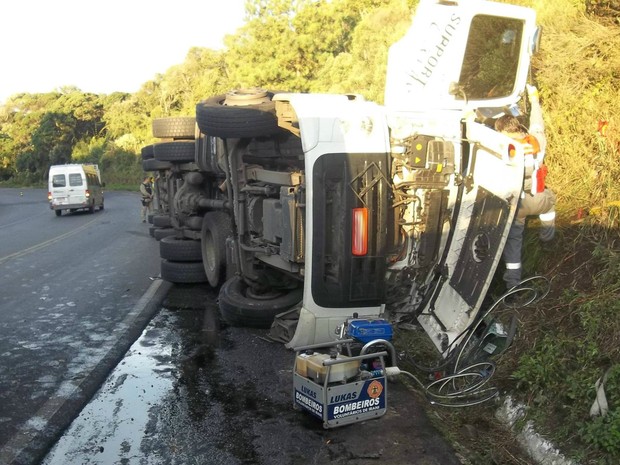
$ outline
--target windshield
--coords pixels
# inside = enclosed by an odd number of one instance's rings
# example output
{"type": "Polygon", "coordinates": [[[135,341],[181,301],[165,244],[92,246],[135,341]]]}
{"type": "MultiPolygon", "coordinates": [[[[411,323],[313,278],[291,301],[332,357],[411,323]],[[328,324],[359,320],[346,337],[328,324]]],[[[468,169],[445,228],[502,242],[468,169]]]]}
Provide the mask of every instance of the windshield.
{"type": "Polygon", "coordinates": [[[480,100],[507,97],[513,92],[519,63],[524,24],[522,20],[486,15],[477,15],[472,20],[458,86],[457,99],[474,100],[480,100]]]}

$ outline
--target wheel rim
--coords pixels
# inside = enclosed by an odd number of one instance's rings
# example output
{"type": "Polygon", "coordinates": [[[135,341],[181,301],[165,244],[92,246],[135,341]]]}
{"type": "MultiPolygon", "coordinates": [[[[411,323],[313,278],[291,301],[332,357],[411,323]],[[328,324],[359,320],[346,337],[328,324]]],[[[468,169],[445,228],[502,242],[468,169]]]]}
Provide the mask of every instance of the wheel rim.
{"type": "Polygon", "coordinates": [[[204,252],[203,261],[206,265],[209,271],[215,271],[216,267],[215,246],[213,238],[211,231],[207,230],[205,233],[204,239],[203,252],[204,252]]]}
{"type": "Polygon", "coordinates": [[[236,106],[255,105],[268,102],[270,101],[269,95],[264,89],[256,88],[249,88],[247,89],[238,89],[227,93],[224,101],[224,105],[229,106],[236,106]]]}

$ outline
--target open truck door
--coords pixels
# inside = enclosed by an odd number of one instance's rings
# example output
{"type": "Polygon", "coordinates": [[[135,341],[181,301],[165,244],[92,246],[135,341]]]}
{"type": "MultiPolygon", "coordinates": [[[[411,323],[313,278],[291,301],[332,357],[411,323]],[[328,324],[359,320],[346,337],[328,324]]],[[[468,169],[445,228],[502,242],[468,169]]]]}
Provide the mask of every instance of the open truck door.
{"type": "Polygon", "coordinates": [[[411,243],[406,261],[393,268],[407,271],[412,278],[408,310],[413,312],[439,351],[446,355],[476,318],[498,265],[515,212],[523,181],[523,154],[520,145],[491,129],[494,119],[508,112],[515,114],[521,110],[532,53],[537,49],[541,34],[535,23],[535,13],[531,9],[485,1],[447,1],[421,0],[410,31],[390,49],[385,97],[392,137],[392,147],[400,147],[402,161],[396,160],[395,187],[400,189],[402,197],[415,199],[414,204],[401,213],[402,228],[411,243]]]}

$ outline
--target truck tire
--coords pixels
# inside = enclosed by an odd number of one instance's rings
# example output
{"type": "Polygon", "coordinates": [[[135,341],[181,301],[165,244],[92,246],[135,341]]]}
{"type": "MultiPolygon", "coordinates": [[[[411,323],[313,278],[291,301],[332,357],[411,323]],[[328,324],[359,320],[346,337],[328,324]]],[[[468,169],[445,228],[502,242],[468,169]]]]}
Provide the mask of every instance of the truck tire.
{"type": "Polygon", "coordinates": [[[168,236],[175,235],[177,231],[173,228],[162,228],[158,227],[153,233],[153,237],[158,241],[168,236]]]}
{"type": "Polygon", "coordinates": [[[141,157],[143,161],[146,160],[153,159],[154,155],[153,150],[153,145],[151,144],[152,145],[148,145],[141,148],[141,157]]]}
{"type": "Polygon", "coordinates": [[[206,277],[204,273],[204,269],[201,262],[178,262],[161,259],[161,277],[162,279],[172,283],[202,283],[206,282],[206,277]]]}
{"type": "Polygon", "coordinates": [[[153,217],[152,224],[157,227],[164,228],[170,228],[172,224],[170,216],[166,215],[154,215],[153,217]]]}
{"type": "Polygon", "coordinates": [[[229,324],[235,326],[246,326],[260,328],[269,328],[274,320],[276,315],[292,307],[301,301],[303,296],[303,288],[298,288],[263,298],[248,297],[248,287],[241,277],[235,276],[224,283],[219,291],[218,303],[223,319],[229,324]]]}
{"type": "Polygon", "coordinates": [[[158,159],[150,158],[152,159],[143,160],[142,165],[143,171],[147,172],[152,171],[160,171],[167,170],[172,168],[172,164],[170,162],[157,160],[158,159]]]}
{"type": "Polygon", "coordinates": [[[154,155],[156,160],[165,161],[176,163],[180,163],[193,162],[195,158],[195,141],[187,141],[182,141],[165,142],[154,144],[154,155]]]}
{"type": "Polygon", "coordinates": [[[201,246],[200,241],[189,239],[180,239],[173,236],[166,236],[160,240],[160,257],[167,260],[181,262],[189,262],[202,261],[201,246]]]}
{"type": "Polygon", "coordinates": [[[275,102],[272,101],[273,93],[260,89],[252,89],[248,90],[239,90],[209,98],[200,102],[196,106],[196,120],[201,132],[209,136],[224,138],[248,138],[273,135],[283,130],[278,125],[275,110],[275,102]]]}
{"type": "Polygon", "coordinates": [[[166,139],[195,139],[195,129],[196,119],[192,116],[182,116],[180,117],[175,117],[157,118],[152,121],[152,132],[154,137],[166,139]]]}
{"type": "Polygon", "coordinates": [[[226,238],[232,234],[231,218],[227,213],[221,212],[207,212],[203,218],[201,232],[201,247],[202,259],[206,276],[210,285],[215,288],[220,284],[222,279],[225,275],[226,259],[226,238]]]}

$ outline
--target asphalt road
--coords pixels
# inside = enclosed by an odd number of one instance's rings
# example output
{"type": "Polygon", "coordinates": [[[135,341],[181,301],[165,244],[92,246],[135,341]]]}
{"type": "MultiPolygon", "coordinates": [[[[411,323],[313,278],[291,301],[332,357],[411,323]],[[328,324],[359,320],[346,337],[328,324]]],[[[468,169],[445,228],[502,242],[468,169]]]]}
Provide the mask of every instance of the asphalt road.
{"type": "Polygon", "coordinates": [[[111,464],[222,464],[298,465],[315,464],[458,465],[462,463],[452,447],[431,424],[422,406],[425,401],[404,382],[389,383],[387,413],[380,418],[326,430],[316,418],[293,408],[293,354],[280,343],[269,342],[267,330],[230,327],[220,321],[216,303],[217,291],[205,285],[181,286],[148,279],[159,274],[159,244],[149,236],[147,225],[138,222],[139,203],[136,194],[108,193],[105,211],[56,217],[47,208],[43,191],[0,190],[0,275],[3,279],[0,312],[0,463],[20,465],[111,464]]]}
{"type": "Polygon", "coordinates": [[[138,336],[155,311],[150,299],[164,292],[161,281],[148,279],[159,274],[159,245],[148,235],[148,225],[139,221],[139,195],[125,192],[107,192],[105,198],[105,209],[94,213],[80,212],[56,217],[48,207],[46,191],[39,189],[9,189],[0,189],[0,434],[0,464],[29,464],[38,462],[88,400],[138,336]]]}
{"type": "Polygon", "coordinates": [[[44,460],[43,465],[87,464],[92,465],[184,465],[188,464],[223,465],[370,465],[380,463],[386,465],[458,465],[462,464],[451,445],[431,424],[423,407],[425,401],[403,380],[388,385],[388,410],[383,417],[332,429],[324,429],[320,420],[293,408],[293,354],[280,343],[269,341],[267,330],[225,326],[218,318],[216,291],[205,286],[173,285],[167,295],[162,307],[89,403],[44,460]]]}

